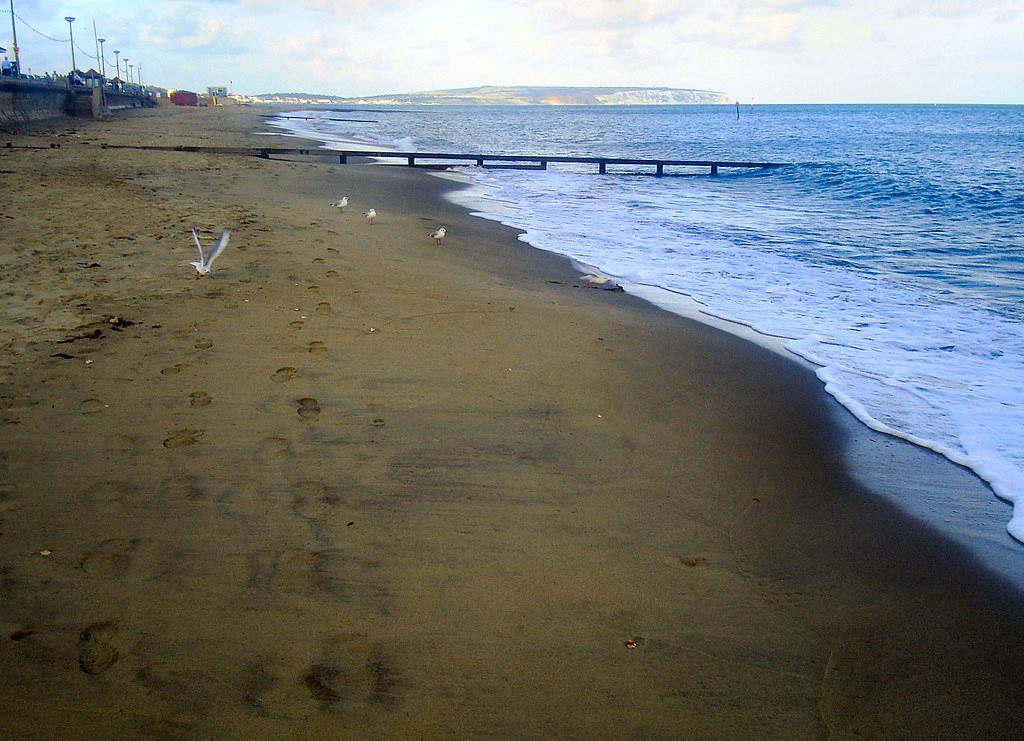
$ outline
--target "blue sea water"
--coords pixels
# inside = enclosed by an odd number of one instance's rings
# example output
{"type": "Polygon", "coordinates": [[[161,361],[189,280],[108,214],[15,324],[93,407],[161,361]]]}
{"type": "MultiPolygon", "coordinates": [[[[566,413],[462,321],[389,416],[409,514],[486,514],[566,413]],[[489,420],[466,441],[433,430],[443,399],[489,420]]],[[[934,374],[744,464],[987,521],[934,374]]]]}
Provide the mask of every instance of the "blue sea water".
{"type": "Polygon", "coordinates": [[[1019,541],[1024,536],[1024,106],[829,106],[743,106],[738,119],[731,106],[609,107],[404,107],[342,112],[320,109],[275,122],[290,132],[345,149],[357,144],[402,150],[785,162],[786,168],[758,171],[723,170],[718,177],[686,177],[684,169],[656,179],[624,166],[616,176],[598,176],[594,167],[555,167],[545,172],[459,168],[483,187],[480,214],[526,230],[522,238],[537,247],[566,255],[617,279],[691,296],[705,312],[784,340],[785,348],[814,364],[826,389],[866,425],[934,450],[979,474],[998,496],[1016,505],[1006,529],[1019,541]]]}

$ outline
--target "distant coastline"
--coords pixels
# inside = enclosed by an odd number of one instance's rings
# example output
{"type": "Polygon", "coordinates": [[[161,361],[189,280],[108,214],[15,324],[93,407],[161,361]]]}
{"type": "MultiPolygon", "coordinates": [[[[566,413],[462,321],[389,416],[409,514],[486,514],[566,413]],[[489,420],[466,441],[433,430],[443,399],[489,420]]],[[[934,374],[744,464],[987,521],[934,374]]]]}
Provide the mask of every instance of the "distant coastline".
{"type": "Polygon", "coordinates": [[[674,105],[731,103],[732,99],[727,93],[700,89],[657,87],[565,87],[535,86],[482,86],[476,87],[356,97],[346,97],[296,92],[258,94],[251,96],[236,96],[245,102],[269,104],[427,105],[475,105],[488,104],[511,105],[674,105]]]}

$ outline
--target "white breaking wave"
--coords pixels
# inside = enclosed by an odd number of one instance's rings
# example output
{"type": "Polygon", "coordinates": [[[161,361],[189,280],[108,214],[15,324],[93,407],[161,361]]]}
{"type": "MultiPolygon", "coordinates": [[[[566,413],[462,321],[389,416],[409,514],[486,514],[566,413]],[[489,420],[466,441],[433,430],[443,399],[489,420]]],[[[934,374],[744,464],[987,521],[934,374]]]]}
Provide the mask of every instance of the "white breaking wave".
{"type": "MultiPolygon", "coordinates": [[[[954,303],[951,298],[925,292],[908,281],[817,260],[799,244],[763,243],[758,235],[798,234],[831,204],[809,197],[804,205],[752,200],[751,189],[734,188],[732,178],[688,178],[600,177],[564,169],[539,173],[459,168],[459,180],[469,176],[477,185],[466,196],[480,215],[526,231],[520,238],[538,248],[562,254],[623,282],[660,287],[696,299],[705,314],[748,326],[765,335],[783,338],[786,349],[815,365],[826,390],[867,426],[933,450],[979,474],[999,496],[1015,505],[1007,530],[1024,542],[1024,372],[1024,333],[1018,323],[984,309],[954,303]]],[[[358,136],[337,137],[326,122],[300,128],[289,122],[289,131],[341,145],[357,141],[369,146],[414,150],[413,139],[374,138],[372,127],[360,128],[358,136]]]]}

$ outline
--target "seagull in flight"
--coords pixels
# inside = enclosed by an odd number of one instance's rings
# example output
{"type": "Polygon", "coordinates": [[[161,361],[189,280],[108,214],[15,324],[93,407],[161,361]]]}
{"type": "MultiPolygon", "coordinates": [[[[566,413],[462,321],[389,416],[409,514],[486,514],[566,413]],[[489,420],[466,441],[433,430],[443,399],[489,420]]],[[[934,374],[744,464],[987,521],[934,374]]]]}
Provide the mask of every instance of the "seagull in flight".
{"type": "Polygon", "coordinates": [[[436,246],[441,246],[446,234],[446,226],[442,226],[435,231],[431,232],[429,236],[435,240],[436,246]]]}
{"type": "Polygon", "coordinates": [[[368,211],[363,213],[363,215],[371,226],[372,226],[377,215],[377,212],[371,207],[368,211]]]}
{"type": "Polygon", "coordinates": [[[348,196],[342,196],[341,198],[331,203],[330,206],[340,209],[343,213],[344,208],[348,205],[349,201],[348,196]]]}
{"type": "Polygon", "coordinates": [[[228,244],[230,237],[230,231],[224,230],[216,244],[208,255],[204,256],[200,241],[195,228],[191,230],[199,255],[199,260],[189,262],[197,271],[197,278],[209,274],[212,270],[212,265],[215,259],[221,254],[228,244]]]}

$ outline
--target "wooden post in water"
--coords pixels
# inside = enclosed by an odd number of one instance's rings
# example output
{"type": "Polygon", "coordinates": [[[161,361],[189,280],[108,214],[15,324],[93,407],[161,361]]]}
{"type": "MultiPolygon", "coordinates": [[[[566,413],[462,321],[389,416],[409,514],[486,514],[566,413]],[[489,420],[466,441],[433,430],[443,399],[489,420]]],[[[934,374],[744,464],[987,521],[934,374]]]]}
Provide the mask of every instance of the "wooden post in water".
{"type": "Polygon", "coordinates": [[[602,160],[600,161],[599,162],[599,174],[606,174],[606,162],[602,160]]]}
{"type": "Polygon", "coordinates": [[[339,155],[339,164],[347,164],[347,156],[346,154],[343,154],[339,155]]]}
{"type": "Polygon", "coordinates": [[[476,163],[478,167],[482,167],[484,166],[484,162],[483,158],[477,158],[476,163]]]}
{"type": "Polygon", "coordinates": [[[540,164],[540,169],[542,170],[546,170],[547,168],[547,160],[545,159],[541,159],[540,164]]]}
{"type": "Polygon", "coordinates": [[[718,164],[712,164],[710,174],[714,176],[718,175],[718,164]]]}
{"type": "Polygon", "coordinates": [[[411,156],[410,155],[407,159],[407,165],[411,167],[415,165],[415,157],[411,156]]]}
{"type": "Polygon", "coordinates": [[[664,164],[659,162],[656,166],[656,176],[662,176],[664,173],[663,174],[664,164]]]}

